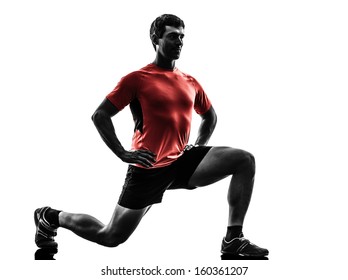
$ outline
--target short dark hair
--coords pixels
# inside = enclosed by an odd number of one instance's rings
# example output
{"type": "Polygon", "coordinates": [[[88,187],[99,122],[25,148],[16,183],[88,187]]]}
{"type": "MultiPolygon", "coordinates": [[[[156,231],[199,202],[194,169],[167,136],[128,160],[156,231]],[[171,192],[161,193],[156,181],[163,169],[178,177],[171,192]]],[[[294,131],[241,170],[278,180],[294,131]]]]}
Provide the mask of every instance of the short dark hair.
{"type": "Polygon", "coordinates": [[[185,28],[185,25],[183,21],[178,17],[174,15],[170,14],[163,14],[155,19],[152,23],[150,29],[150,38],[155,49],[156,51],[156,46],[153,41],[155,35],[158,39],[162,37],[165,31],[165,26],[181,27],[185,28]]]}

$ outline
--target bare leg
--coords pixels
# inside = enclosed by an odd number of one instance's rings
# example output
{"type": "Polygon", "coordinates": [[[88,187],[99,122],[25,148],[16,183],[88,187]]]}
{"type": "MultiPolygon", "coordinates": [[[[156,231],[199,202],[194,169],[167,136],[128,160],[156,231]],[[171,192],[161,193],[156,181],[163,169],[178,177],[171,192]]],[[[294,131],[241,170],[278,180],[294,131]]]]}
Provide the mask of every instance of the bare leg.
{"type": "Polygon", "coordinates": [[[62,212],[59,215],[59,220],[60,226],[70,230],[81,237],[90,241],[98,243],[98,244],[110,247],[114,247],[126,241],[136,228],[144,215],[148,211],[151,206],[146,207],[138,210],[130,209],[117,205],[109,224],[106,225],[90,215],[84,214],[77,214],[62,212]]]}
{"type": "Polygon", "coordinates": [[[255,164],[254,157],[249,153],[242,150],[225,147],[213,147],[207,154],[199,165],[190,179],[189,184],[193,186],[203,186],[211,184],[228,176],[233,175],[230,183],[228,192],[229,214],[228,226],[243,225],[244,220],[251,198],[253,188],[255,171],[255,164]]]}
{"type": "Polygon", "coordinates": [[[229,210],[228,229],[226,235],[223,239],[222,243],[221,252],[225,255],[257,257],[264,257],[268,255],[269,251],[254,244],[248,240],[240,236],[244,220],[251,198],[253,188],[255,171],[255,161],[253,156],[249,153],[245,151],[226,147],[213,147],[207,154],[199,165],[190,179],[189,185],[202,186],[210,184],[232,174],[232,178],[229,186],[228,195],[229,210]]]}

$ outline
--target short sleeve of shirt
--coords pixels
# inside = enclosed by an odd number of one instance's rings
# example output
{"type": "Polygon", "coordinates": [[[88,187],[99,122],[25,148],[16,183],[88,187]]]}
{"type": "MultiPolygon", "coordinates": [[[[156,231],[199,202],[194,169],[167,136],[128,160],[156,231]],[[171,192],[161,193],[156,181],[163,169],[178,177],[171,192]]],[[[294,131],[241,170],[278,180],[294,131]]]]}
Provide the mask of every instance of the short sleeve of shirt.
{"type": "Polygon", "coordinates": [[[194,107],[195,111],[199,114],[203,114],[207,112],[210,108],[212,106],[211,102],[206,94],[203,89],[201,85],[193,78],[193,82],[195,86],[196,91],[196,95],[194,103],[194,107]]]}
{"type": "Polygon", "coordinates": [[[137,84],[138,80],[137,78],[136,71],[125,76],[120,80],[116,86],[106,97],[118,110],[122,110],[125,107],[135,98],[137,90],[137,84]]]}

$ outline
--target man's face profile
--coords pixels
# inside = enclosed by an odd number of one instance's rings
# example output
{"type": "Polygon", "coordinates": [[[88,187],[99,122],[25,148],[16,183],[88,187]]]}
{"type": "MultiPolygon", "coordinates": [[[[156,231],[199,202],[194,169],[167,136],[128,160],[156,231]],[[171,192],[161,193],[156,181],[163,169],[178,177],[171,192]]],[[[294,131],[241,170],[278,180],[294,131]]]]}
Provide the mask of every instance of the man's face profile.
{"type": "Polygon", "coordinates": [[[173,60],[175,60],[179,58],[183,44],[184,32],[184,28],[182,27],[177,27],[167,26],[164,28],[166,28],[164,33],[162,37],[158,39],[158,52],[164,57],[173,60]]]}

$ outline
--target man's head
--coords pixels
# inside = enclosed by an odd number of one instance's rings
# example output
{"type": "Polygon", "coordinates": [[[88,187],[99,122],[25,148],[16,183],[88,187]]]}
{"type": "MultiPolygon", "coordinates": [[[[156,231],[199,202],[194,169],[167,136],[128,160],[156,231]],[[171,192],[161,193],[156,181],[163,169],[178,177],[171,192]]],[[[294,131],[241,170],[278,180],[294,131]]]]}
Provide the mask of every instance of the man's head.
{"type": "Polygon", "coordinates": [[[155,19],[152,23],[150,29],[150,38],[152,42],[152,44],[155,50],[156,50],[156,45],[158,45],[158,40],[162,37],[166,30],[166,26],[171,27],[180,28],[180,26],[183,30],[185,27],[183,20],[176,16],[171,14],[163,14],[155,19]]]}

